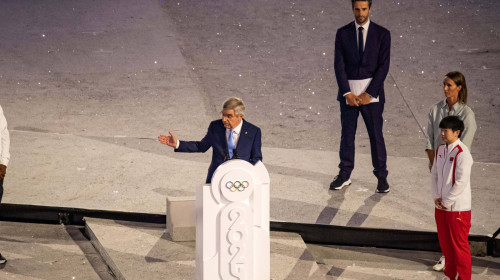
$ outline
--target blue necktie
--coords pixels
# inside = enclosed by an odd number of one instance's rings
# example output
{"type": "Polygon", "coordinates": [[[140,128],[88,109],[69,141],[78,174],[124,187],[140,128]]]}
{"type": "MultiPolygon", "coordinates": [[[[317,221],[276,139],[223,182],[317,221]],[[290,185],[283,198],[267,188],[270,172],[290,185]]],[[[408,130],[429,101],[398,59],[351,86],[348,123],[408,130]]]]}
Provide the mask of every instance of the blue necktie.
{"type": "Polygon", "coordinates": [[[228,139],[228,147],[229,157],[230,159],[233,158],[233,150],[235,149],[235,145],[233,135],[233,130],[230,130],[230,133],[228,139]]]}
{"type": "Polygon", "coordinates": [[[363,27],[359,27],[358,30],[358,49],[360,60],[362,59],[363,55],[363,49],[364,45],[363,36],[363,32],[364,28],[363,27]]]}

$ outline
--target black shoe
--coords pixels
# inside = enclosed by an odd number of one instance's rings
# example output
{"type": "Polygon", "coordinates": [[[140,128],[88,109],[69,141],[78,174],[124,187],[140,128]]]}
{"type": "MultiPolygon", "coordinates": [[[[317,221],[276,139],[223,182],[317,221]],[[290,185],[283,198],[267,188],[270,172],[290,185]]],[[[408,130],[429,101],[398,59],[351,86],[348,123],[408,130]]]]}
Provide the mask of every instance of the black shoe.
{"type": "Polygon", "coordinates": [[[390,188],[386,178],[379,178],[378,181],[377,188],[377,192],[380,193],[388,193],[390,190],[390,188]]]}
{"type": "Polygon", "coordinates": [[[0,264],[5,264],[7,261],[0,253],[0,264]]]}
{"type": "Polygon", "coordinates": [[[342,175],[340,174],[335,177],[333,182],[330,185],[330,190],[341,190],[344,186],[348,186],[351,184],[351,180],[349,179],[344,179],[342,175]]]}

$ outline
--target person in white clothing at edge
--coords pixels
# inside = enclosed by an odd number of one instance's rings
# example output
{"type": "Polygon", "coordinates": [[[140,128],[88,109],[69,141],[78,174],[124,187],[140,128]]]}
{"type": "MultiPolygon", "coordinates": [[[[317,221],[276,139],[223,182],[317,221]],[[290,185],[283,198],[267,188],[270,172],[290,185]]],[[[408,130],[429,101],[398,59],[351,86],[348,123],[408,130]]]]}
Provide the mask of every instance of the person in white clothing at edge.
{"type": "MultiPolygon", "coordinates": [[[[467,105],[467,87],[464,75],[457,71],[447,73],[443,81],[443,89],[445,98],[432,106],[428,116],[428,127],[427,125],[428,139],[426,145],[426,150],[429,160],[429,170],[431,170],[433,163],[435,150],[442,142],[439,125],[439,123],[444,117],[453,115],[459,117],[464,123],[464,129],[461,134],[460,139],[468,148],[470,152],[472,144],[477,127],[474,113],[471,108],[467,105]]],[[[445,266],[445,259],[443,255],[433,267],[434,271],[443,271],[445,266]]]]}
{"type": "Polygon", "coordinates": [[[446,265],[444,269],[444,274],[450,279],[460,279],[471,280],[471,254],[468,241],[468,237],[471,224],[471,190],[470,177],[473,160],[469,150],[459,139],[461,133],[464,129],[464,124],[458,116],[447,116],[440,122],[441,136],[444,144],[437,147],[431,172],[431,182],[435,208],[435,217],[439,242],[442,251],[446,260],[446,265]]]}
{"type": "MultiPolygon", "coordinates": [[[[9,148],[10,146],[10,141],[9,132],[7,128],[7,124],[6,120],[4,116],[2,107],[0,105],[0,204],[2,199],[3,193],[3,184],[6,173],[7,166],[10,158],[9,148]]],[[[5,264],[7,260],[0,254],[0,265],[5,264]]]]}

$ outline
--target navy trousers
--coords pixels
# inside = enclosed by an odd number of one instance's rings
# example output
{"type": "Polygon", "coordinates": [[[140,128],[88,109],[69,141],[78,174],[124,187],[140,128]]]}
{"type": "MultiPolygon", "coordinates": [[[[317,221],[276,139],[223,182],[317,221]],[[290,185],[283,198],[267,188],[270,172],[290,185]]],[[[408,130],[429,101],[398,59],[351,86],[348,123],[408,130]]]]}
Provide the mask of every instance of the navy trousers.
{"type": "Polygon", "coordinates": [[[1,179],[0,180],[0,204],[2,199],[3,193],[3,181],[5,180],[1,179]]]}
{"type": "Polygon", "coordinates": [[[361,113],[369,135],[373,170],[374,175],[378,178],[386,178],[388,174],[386,162],[387,162],[387,155],[383,133],[383,117],[384,103],[378,102],[357,107],[347,105],[345,100],[340,101],[341,121],[341,128],[342,126],[340,149],[339,153],[340,159],[339,169],[343,178],[349,178],[354,168],[355,150],[355,138],[359,114],[361,113]]]}

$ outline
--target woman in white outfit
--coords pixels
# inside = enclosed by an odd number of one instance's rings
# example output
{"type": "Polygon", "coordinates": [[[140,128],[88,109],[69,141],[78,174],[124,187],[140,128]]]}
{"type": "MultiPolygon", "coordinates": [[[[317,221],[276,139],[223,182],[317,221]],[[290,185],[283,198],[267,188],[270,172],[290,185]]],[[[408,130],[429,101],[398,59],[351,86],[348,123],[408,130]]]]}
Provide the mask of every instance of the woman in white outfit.
{"type": "MultiPolygon", "coordinates": [[[[7,166],[10,158],[9,150],[10,144],[10,140],[9,133],[7,129],[7,123],[3,113],[2,107],[0,105],[0,204],[2,199],[3,193],[3,184],[6,173],[7,166]]],[[[0,254],[0,264],[4,264],[7,260],[0,254]]]]}

